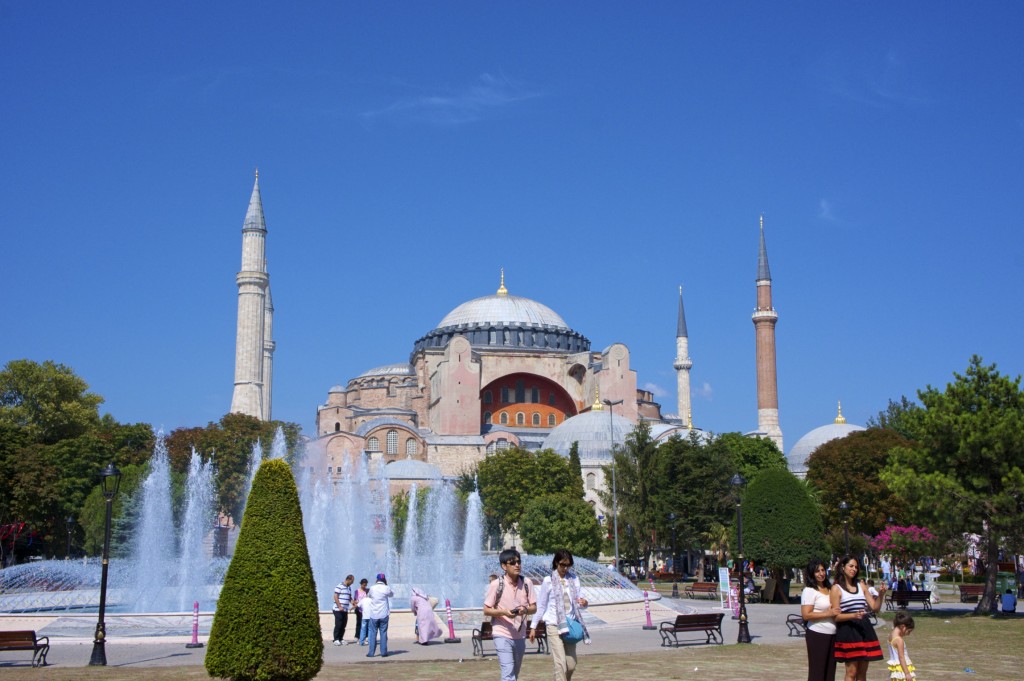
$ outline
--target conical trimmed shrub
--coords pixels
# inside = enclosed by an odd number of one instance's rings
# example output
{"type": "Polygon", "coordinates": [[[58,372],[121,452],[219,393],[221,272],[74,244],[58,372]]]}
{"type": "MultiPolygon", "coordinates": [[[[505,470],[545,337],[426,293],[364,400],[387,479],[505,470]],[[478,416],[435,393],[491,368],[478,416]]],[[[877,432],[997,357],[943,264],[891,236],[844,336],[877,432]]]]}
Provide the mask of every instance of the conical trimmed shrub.
{"type": "Polygon", "coordinates": [[[266,460],[259,468],[250,493],[233,558],[227,571],[212,625],[205,662],[209,675],[243,681],[308,681],[320,671],[323,659],[323,646],[315,588],[304,531],[297,489],[290,468],[282,459],[266,460]]]}

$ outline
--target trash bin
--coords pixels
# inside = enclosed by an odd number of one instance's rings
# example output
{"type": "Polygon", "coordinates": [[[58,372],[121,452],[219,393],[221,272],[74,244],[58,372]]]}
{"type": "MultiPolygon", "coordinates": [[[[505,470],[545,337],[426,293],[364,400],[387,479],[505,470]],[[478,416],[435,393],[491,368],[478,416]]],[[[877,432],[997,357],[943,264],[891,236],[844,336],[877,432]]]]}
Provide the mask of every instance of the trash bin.
{"type": "Polygon", "coordinates": [[[1001,571],[997,573],[996,580],[996,591],[997,597],[1006,593],[1007,589],[1014,591],[1016,586],[1015,577],[1012,572],[1003,572],[1001,571]]]}

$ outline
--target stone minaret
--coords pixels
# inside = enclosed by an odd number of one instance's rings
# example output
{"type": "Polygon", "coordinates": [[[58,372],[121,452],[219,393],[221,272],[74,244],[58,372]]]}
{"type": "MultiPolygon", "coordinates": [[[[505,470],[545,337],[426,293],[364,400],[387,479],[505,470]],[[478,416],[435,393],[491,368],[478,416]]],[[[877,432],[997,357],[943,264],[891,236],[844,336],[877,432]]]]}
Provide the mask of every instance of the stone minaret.
{"type": "Polygon", "coordinates": [[[760,244],[756,284],[757,296],[757,303],[752,319],[755,326],[758,416],[758,430],[764,433],[776,443],[783,452],[783,438],[781,429],[779,424],[775,332],[778,315],[772,304],[771,278],[765,242],[762,215],[760,221],[760,244]]]}
{"type": "Polygon", "coordinates": [[[234,388],[230,412],[243,413],[265,420],[270,419],[271,368],[274,343],[270,338],[273,308],[270,299],[269,278],[266,267],[265,250],[266,228],[258,180],[258,170],[243,227],[241,271],[237,274],[238,296],[235,375],[234,388]]]}
{"type": "Polygon", "coordinates": [[[682,294],[682,288],[680,285],[679,290],[678,314],[676,344],[677,354],[673,365],[677,373],[677,382],[678,416],[688,427],[692,428],[690,377],[690,371],[692,364],[688,354],[688,338],[682,294]]]}

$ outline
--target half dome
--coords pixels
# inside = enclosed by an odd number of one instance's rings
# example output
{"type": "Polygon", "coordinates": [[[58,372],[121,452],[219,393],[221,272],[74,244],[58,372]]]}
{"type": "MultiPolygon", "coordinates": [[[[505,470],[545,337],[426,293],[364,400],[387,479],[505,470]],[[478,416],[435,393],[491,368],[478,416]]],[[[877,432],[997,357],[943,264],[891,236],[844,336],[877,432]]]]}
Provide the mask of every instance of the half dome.
{"type": "Polygon", "coordinates": [[[814,429],[803,436],[794,445],[787,456],[787,464],[790,471],[799,477],[805,477],[807,472],[807,461],[811,454],[819,447],[829,441],[845,437],[854,432],[866,430],[864,427],[843,422],[824,425],[814,429]]]}
{"type": "Polygon", "coordinates": [[[600,410],[592,410],[569,418],[552,430],[542,444],[544,449],[551,449],[563,456],[568,457],[573,443],[578,442],[578,449],[581,460],[592,459],[610,460],[610,449],[611,441],[621,446],[634,428],[634,424],[626,418],[614,413],[609,421],[608,411],[600,410]]]}

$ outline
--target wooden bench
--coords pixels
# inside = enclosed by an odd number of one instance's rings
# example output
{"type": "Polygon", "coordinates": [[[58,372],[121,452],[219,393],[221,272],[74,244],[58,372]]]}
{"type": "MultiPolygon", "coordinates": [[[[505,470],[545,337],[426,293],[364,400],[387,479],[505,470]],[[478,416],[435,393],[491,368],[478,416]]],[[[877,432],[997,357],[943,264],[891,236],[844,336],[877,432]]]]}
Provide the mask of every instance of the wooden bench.
{"type": "Polygon", "coordinates": [[[931,610],[930,599],[931,591],[900,591],[898,590],[889,592],[886,601],[886,606],[887,610],[894,610],[898,607],[905,608],[909,603],[914,602],[921,603],[924,610],[931,610]]]}
{"type": "Polygon", "coordinates": [[[964,603],[969,602],[977,602],[984,593],[984,584],[959,584],[960,602],[964,603]]]}
{"type": "Polygon", "coordinates": [[[719,583],[711,582],[694,582],[686,585],[684,591],[687,598],[695,598],[699,596],[707,597],[711,599],[715,599],[718,592],[719,583]]]}
{"type": "Polygon", "coordinates": [[[701,613],[697,614],[679,614],[674,621],[662,621],[659,628],[663,647],[669,646],[678,647],[681,643],[677,634],[689,632],[703,632],[707,637],[705,643],[714,643],[723,644],[723,636],[721,630],[721,624],[724,613],[701,613]]]}
{"type": "Polygon", "coordinates": [[[12,631],[0,632],[0,651],[33,651],[32,666],[47,666],[46,657],[50,647],[48,637],[37,637],[35,631],[28,630],[24,631],[12,631]]]}
{"type": "Polygon", "coordinates": [[[788,636],[805,636],[807,629],[807,623],[800,614],[789,614],[786,619],[786,624],[789,631],[788,636]]]}
{"type": "MultiPolygon", "coordinates": [[[[493,643],[493,632],[491,622],[485,620],[480,627],[473,630],[471,638],[473,649],[473,656],[485,657],[487,653],[484,648],[484,643],[489,641],[493,643]]],[[[540,622],[536,631],[535,640],[537,646],[536,653],[541,654],[546,654],[550,653],[548,644],[546,627],[544,623],[540,622]]],[[[527,637],[532,627],[527,621],[527,637]]]]}

